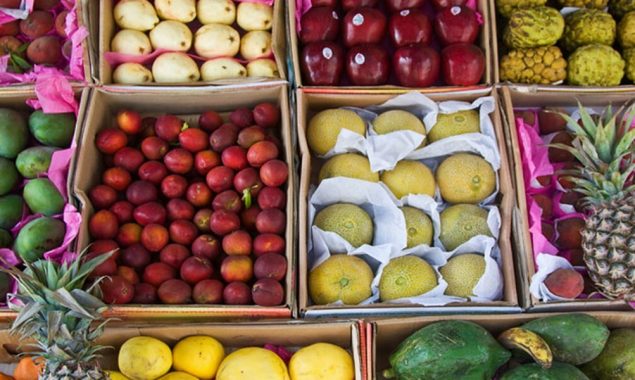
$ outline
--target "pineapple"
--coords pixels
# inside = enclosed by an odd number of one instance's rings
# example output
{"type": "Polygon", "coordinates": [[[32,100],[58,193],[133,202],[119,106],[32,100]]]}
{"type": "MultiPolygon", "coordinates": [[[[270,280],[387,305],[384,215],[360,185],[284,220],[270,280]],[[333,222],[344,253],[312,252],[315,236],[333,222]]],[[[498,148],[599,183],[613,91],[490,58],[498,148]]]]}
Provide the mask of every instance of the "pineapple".
{"type": "Polygon", "coordinates": [[[565,149],[573,154],[581,164],[578,168],[567,172],[575,185],[575,190],[584,196],[583,201],[588,215],[582,234],[582,245],[584,260],[591,278],[600,292],[608,298],[631,300],[635,298],[635,187],[632,176],[635,171],[635,129],[630,128],[635,118],[635,105],[630,105],[625,111],[622,107],[615,113],[609,105],[599,118],[592,118],[583,106],[579,105],[581,118],[581,124],[577,123],[567,115],[563,115],[576,136],[571,147],[559,144],[554,144],[557,148],[565,149]]]}
{"type": "Polygon", "coordinates": [[[87,278],[94,268],[109,258],[111,254],[104,254],[85,262],[80,255],[70,263],[66,262],[60,264],[42,259],[32,263],[25,263],[26,269],[22,271],[16,268],[0,269],[11,275],[19,283],[19,293],[14,295],[17,302],[9,303],[12,309],[19,312],[11,327],[12,332],[20,334],[24,338],[34,339],[36,351],[28,354],[45,360],[45,365],[39,379],[43,380],[100,379],[109,379],[108,375],[99,366],[96,360],[104,347],[98,346],[94,342],[102,333],[107,320],[102,319],[101,313],[107,306],[99,299],[91,294],[97,287],[98,281],[87,290],[83,290],[87,278]]]}

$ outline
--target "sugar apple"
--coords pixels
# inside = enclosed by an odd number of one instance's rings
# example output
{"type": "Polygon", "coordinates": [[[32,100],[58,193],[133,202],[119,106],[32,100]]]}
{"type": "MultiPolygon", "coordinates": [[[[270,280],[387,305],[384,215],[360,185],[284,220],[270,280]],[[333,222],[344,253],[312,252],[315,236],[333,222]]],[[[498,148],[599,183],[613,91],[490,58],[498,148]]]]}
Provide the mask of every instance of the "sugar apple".
{"type": "Polygon", "coordinates": [[[508,48],[513,49],[531,48],[554,45],[562,36],[564,28],[564,19],[559,11],[554,8],[543,6],[532,8],[515,10],[511,15],[503,36],[504,43],[508,48]]]}
{"type": "Polygon", "coordinates": [[[609,12],[619,19],[622,18],[627,12],[635,11],[635,0],[609,0],[609,12]]]}
{"type": "Polygon", "coordinates": [[[625,62],[625,74],[628,80],[635,83],[635,48],[631,48],[623,51],[622,55],[625,62]]]}
{"type": "Polygon", "coordinates": [[[617,28],[617,36],[620,46],[624,49],[635,47],[635,11],[631,11],[624,15],[624,16],[620,21],[617,28]]]}
{"type": "Polygon", "coordinates": [[[496,0],[496,8],[499,14],[506,18],[510,16],[512,12],[518,9],[525,8],[531,8],[545,5],[548,0],[496,0]]]}
{"type": "Polygon", "coordinates": [[[568,83],[572,85],[589,86],[615,86],[619,85],[624,74],[625,62],[617,51],[607,45],[595,44],[591,44],[580,47],[569,57],[568,66],[568,83]]]}
{"type": "Polygon", "coordinates": [[[558,3],[563,7],[589,8],[596,9],[603,9],[606,7],[609,0],[558,0],[558,3]]]}
{"type": "Polygon", "coordinates": [[[534,48],[513,50],[501,58],[500,67],[500,72],[501,80],[517,83],[534,84],[553,84],[563,81],[566,77],[566,71],[567,63],[562,54],[561,50],[556,46],[534,48]]]}
{"type": "Polygon", "coordinates": [[[562,41],[562,45],[567,51],[571,52],[581,46],[596,43],[612,46],[614,42],[616,33],[616,23],[611,15],[601,10],[595,9],[587,9],[583,8],[570,14],[565,17],[565,27],[562,41]]]}

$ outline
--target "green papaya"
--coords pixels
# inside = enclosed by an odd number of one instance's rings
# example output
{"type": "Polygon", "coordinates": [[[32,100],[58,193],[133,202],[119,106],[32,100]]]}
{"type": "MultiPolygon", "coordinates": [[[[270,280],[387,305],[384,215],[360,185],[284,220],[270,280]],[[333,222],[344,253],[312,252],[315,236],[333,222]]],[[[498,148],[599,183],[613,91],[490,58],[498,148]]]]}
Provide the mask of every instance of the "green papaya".
{"type": "Polygon", "coordinates": [[[549,369],[543,369],[540,365],[535,363],[522,365],[506,372],[501,378],[501,380],[584,380],[590,380],[587,376],[576,367],[566,363],[562,363],[554,362],[549,369]]]}
{"type": "Polygon", "coordinates": [[[580,365],[589,362],[598,356],[602,351],[608,339],[610,331],[601,321],[587,314],[575,313],[558,315],[537,319],[524,324],[522,327],[538,334],[547,342],[551,349],[553,354],[554,360],[574,365],[580,365]]]}
{"type": "Polygon", "coordinates": [[[13,194],[11,194],[4,196],[0,197],[0,228],[8,230],[12,228],[20,221],[23,212],[24,202],[21,196],[13,194]]]}
{"type": "Polygon", "coordinates": [[[389,379],[394,378],[401,380],[446,380],[450,379],[473,380],[491,379],[499,367],[507,362],[511,358],[511,353],[502,347],[490,334],[487,330],[472,322],[451,320],[434,323],[422,328],[404,340],[391,355],[389,359],[392,368],[383,372],[384,377],[389,379]]]}
{"type": "Polygon", "coordinates": [[[65,202],[61,193],[49,179],[43,178],[37,178],[29,181],[23,189],[23,197],[30,210],[34,213],[39,213],[47,216],[51,216],[62,212],[64,207],[65,202]]]}
{"type": "Polygon", "coordinates": [[[63,242],[66,229],[64,222],[48,217],[40,217],[30,222],[20,230],[14,244],[14,250],[23,260],[30,263],[42,258],[44,253],[60,246],[63,242]]]}
{"type": "Polygon", "coordinates": [[[10,247],[13,241],[11,234],[7,231],[3,229],[0,229],[0,248],[6,248],[10,247]]]}
{"type": "Polygon", "coordinates": [[[72,139],[76,122],[74,114],[70,113],[58,114],[44,114],[41,110],[37,110],[30,115],[29,120],[29,128],[34,137],[42,144],[62,148],[66,148],[70,146],[72,139]]]}
{"type": "Polygon", "coordinates": [[[35,178],[47,172],[50,166],[53,153],[58,149],[52,147],[40,146],[35,146],[22,151],[17,157],[15,164],[21,175],[26,178],[35,178]]]}
{"type": "Polygon", "coordinates": [[[18,184],[19,178],[18,172],[13,162],[10,160],[0,157],[0,195],[5,195],[10,191],[18,184]]]}
{"type": "Polygon", "coordinates": [[[635,329],[624,328],[622,329],[616,329],[612,331],[604,349],[600,355],[590,362],[584,365],[581,369],[593,380],[630,380],[635,379],[635,329]]]}
{"type": "Polygon", "coordinates": [[[28,141],[28,130],[25,120],[21,114],[13,110],[6,108],[0,108],[0,157],[13,159],[25,148],[28,141]]]}

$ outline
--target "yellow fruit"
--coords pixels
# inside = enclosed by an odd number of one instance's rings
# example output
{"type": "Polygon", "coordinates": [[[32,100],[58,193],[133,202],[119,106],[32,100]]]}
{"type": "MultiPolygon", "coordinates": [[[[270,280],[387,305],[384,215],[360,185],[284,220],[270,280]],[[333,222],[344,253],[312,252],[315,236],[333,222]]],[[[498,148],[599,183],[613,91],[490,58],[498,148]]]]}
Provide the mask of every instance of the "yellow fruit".
{"type": "Polygon", "coordinates": [[[406,111],[400,110],[390,110],[379,115],[373,122],[373,127],[376,133],[380,135],[398,131],[407,130],[413,131],[424,136],[424,139],[420,146],[425,146],[425,140],[426,130],[422,121],[416,116],[406,111]]]}
{"type": "Polygon", "coordinates": [[[374,230],[372,218],[362,208],[356,205],[347,203],[339,203],[328,206],[317,213],[313,224],[325,231],[335,232],[347,241],[354,247],[358,247],[364,244],[372,244],[374,230]]]}
{"type": "Polygon", "coordinates": [[[466,110],[448,114],[439,114],[437,117],[437,121],[430,131],[428,137],[429,141],[433,142],[452,136],[469,133],[480,133],[480,121],[478,112],[474,110],[466,110]]]}
{"type": "MultiPolygon", "coordinates": [[[[184,372],[171,372],[163,376],[157,380],[198,380],[200,379],[196,377],[184,372]]],[[[202,365],[206,364],[203,362],[201,362],[202,365]]]]}
{"type": "Polygon", "coordinates": [[[248,347],[237,350],[230,354],[222,361],[215,380],[290,380],[286,366],[280,357],[271,351],[257,347],[248,347]]]}
{"type": "Polygon", "coordinates": [[[478,254],[471,253],[456,256],[451,259],[440,269],[440,273],[448,284],[445,294],[453,296],[464,297],[469,297],[473,296],[473,290],[476,285],[485,272],[485,261],[483,256],[478,254]]]}
{"type": "Polygon", "coordinates": [[[177,343],[173,349],[173,365],[175,370],[184,372],[202,379],[212,379],[216,374],[218,367],[225,356],[223,345],[211,336],[191,336],[183,339],[177,343]]]}
{"type": "Polygon", "coordinates": [[[356,305],[371,296],[371,283],[373,279],[373,273],[369,265],[359,257],[342,254],[337,254],[331,256],[317,267],[310,272],[309,277],[309,293],[314,303],[320,305],[332,303],[341,300],[344,304],[351,305],[356,305]]]}
{"type": "Polygon", "coordinates": [[[418,161],[413,161],[405,160],[397,163],[394,169],[382,173],[381,180],[392,192],[398,199],[410,194],[422,194],[434,196],[435,188],[435,180],[431,170],[425,165],[418,161]]]}
{"type": "Polygon", "coordinates": [[[292,357],[289,364],[289,371],[291,380],[353,380],[355,376],[353,359],[349,353],[341,347],[328,343],[317,343],[298,350],[292,357]]]}
{"type": "Polygon", "coordinates": [[[133,380],[154,380],[167,373],[172,366],[172,354],[168,345],[155,338],[144,336],[130,338],[121,346],[118,358],[118,363],[119,369],[124,375],[133,380]]]}
{"type": "Polygon", "coordinates": [[[413,207],[405,206],[401,208],[401,210],[405,217],[407,236],[407,248],[411,248],[423,244],[431,246],[433,235],[433,226],[429,216],[419,209],[413,207]]]}
{"type": "Polygon", "coordinates": [[[441,229],[439,238],[447,251],[452,251],[475,236],[480,235],[492,236],[487,222],[488,212],[484,209],[472,204],[458,204],[449,207],[442,211],[440,215],[440,219],[441,229]]]}
{"type": "Polygon", "coordinates": [[[307,130],[307,138],[309,146],[316,154],[323,155],[332,149],[336,144],[339,134],[342,129],[347,129],[363,136],[366,132],[366,124],[364,120],[353,111],[342,109],[329,109],[316,114],[310,121],[307,130]]]}
{"type": "Polygon", "coordinates": [[[477,155],[465,153],[458,153],[447,158],[438,166],[436,173],[436,179],[439,185],[441,195],[445,201],[452,203],[479,203],[490,195],[495,190],[496,182],[496,174],[490,164],[484,159],[477,155]]]}
{"type": "Polygon", "coordinates": [[[371,171],[368,158],[359,154],[351,153],[346,153],[331,157],[322,167],[319,174],[319,181],[329,178],[336,177],[348,177],[373,182],[379,182],[379,173],[371,171]]]}
{"type": "Polygon", "coordinates": [[[106,371],[110,378],[110,380],[129,380],[128,378],[119,372],[115,371],[106,371]]]}
{"type": "Polygon", "coordinates": [[[387,301],[401,298],[417,296],[425,293],[436,287],[438,283],[436,273],[432,267],[424,260],[415,256],[403,256],[392,260],[384,267],[379,285],[380,299],[383,301],[387,301]]]}

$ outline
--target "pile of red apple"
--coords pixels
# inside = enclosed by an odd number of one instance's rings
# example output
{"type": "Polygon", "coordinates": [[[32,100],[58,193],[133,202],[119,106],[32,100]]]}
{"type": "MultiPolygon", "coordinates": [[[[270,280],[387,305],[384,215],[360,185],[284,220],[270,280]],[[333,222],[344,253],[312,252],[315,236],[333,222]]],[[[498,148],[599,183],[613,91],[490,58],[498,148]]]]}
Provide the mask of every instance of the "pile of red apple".
{"type": "Polygon", "coordinates": [[[239,108],[230,113],[226,123],[218,112],[211,111],[200,114],[197,127],[191,126],[175,115],[142,118],[136,111],[123,110],[117,114],[117,127],[104,128],[97,133],[95,141],[98,150],[104,154],[105,171],[101,174],[101,183],[90,189],[88,195],[95,209],[87,227],[93,241],[87,258],[119,248],[113,255],[92,273],[93,277],[108,276],[100,285],[106,303],[167,304],[184,304],[188,303],[274,306],[284,303],[284,289],[281,283],[286,276],[287,262],[285,257],[286,199],[285,186],[288,176],[288,165],[281,160],[283,149],[277,136],[280,117],[280,108],[270,103],[261,103],[252,108],[239,108]]]}
{"type": "Polygon", "coordinates": [[[485,56],[482,50],[474,44],[479,34],[480,26],[477,13],[465,5],[466,0],[431,0],[432,5],[423,0],[312,0],[312,7],[301,17],[299,37],[302,44],[300,63],[304,83],[308,85],[333,86],[348,84],[359,86],[373,86],[393,83],[408,87],[425,87],[441,84],[456,86],[466,86],[478,84],[481,80],[485,67],[485,56]]]}

